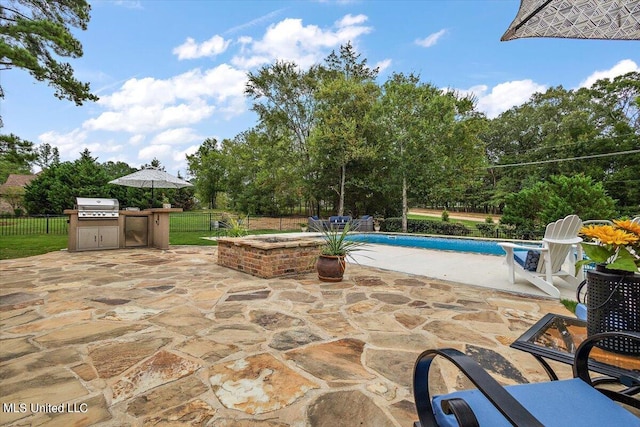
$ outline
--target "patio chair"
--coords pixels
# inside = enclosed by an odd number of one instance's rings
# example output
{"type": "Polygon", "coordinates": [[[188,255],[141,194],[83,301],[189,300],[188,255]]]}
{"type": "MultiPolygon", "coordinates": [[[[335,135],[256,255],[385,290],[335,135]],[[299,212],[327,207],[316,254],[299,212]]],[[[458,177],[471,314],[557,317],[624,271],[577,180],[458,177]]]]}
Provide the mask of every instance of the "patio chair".
{"type": "Polygon", "coordinates": [[[582,249],[578,244],[583,240],[577,235],[583,223],[577,215],[570,215],[561,220],[548,224],[542,241],[534,242],[535,246],[529,245],[520,245],[512,243],[498,243],[506,252],[505,262],[508,266],[510,283],[515,283],[515,273],[517,273],[549,295],[559,298],[560,292],[553,282],[553,277],[559,277],[576,289],[582,279],[580,271],[577,278],[573,272],[573,265],[576,259],[582,259],[582,249]],[[569,272],[563,270],[563,264],[567,261],[571,262],[572,267],[569,272]]]}
{"type": "Polygon", "coordinates": [[[312,217],[308,217],[308,229],[311,231],[319,232],[324,230],[326,227],[323,221],[317,216],[310,216],[312,217]]]}
{"type": "MultiPolygon", "coordinates": [[[[586,340],[578,347],[575,354],[572,379],[535,383],[502,386],[471,358],[454,349],[427,350],[418,357],[414,368],[413,387],[416,406],[420,422],[414,422],[414,427],[473,426],[489,427],[514,426],[540,426],[553,427],[578,426],[582,427],[597,426],[640,426],[640,418],[618,403],[623,403],[636,409],[640,408],[640,400],[634,397],[640,390],[640,376],[631,370],[629,379],[625,377],[621,380],[627,388],[623,391],[613,391],[611,384],[602,389],[596,389],[590,377],[587,364],[590,350],[599,340],[617,336],[640,340],[640,332],[611,332],[594,335],[586,340]],[[477,388],[431,397],[429,389],[429,370],[436,356],[440,356],[455,365],[477,388]]],[[[432,372],[432,382],[435,377],[432,372]]]]}

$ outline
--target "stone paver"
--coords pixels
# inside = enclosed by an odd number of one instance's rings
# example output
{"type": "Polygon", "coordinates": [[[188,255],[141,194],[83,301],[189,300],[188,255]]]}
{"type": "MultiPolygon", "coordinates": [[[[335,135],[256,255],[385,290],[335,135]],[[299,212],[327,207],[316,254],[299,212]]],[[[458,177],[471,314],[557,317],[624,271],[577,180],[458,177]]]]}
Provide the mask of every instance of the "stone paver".
{"type": "MultiPolygon", "coordinates": [[[[294,277],[263,279],[218,266],[215,247],[173,247],[165,251],[146,249],[71,253],[63,251],[23,259],[0,261],[0,426],[153,426],[157,425],[226,427],[341,426],[406,426],[416,419],[411,388],[412,366],[418,354],[428,348],[449,346],[466,351],[505,383],[546,380],[546,374],[529,355],[510,349],[508,345],[547,312],[568,313],[558,301],[528,297],[369,267],[349,265],[343,283],[322,283],[312,273],[294,277]]],[[[460,380],[453,370],[438,387],[446,390],[459,385],[460,380]]]]}

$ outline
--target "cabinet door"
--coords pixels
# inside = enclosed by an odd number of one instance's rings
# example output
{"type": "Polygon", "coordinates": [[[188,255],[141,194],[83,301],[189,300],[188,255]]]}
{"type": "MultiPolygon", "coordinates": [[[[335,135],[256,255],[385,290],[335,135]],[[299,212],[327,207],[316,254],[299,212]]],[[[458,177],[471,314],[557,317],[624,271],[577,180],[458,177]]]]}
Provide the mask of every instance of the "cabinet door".
{"type": "Polygon", "coordinates": [[[77,250],[95,249],[99,247],[99,227],[79,227],[77,230],[77,250]]]}
{"type": "Polygon", "coordinates": [[[106,227],[100,227],[99,238],[99,247],[104,248],[119,248],[119,226],[108,226],[106,227]]]}

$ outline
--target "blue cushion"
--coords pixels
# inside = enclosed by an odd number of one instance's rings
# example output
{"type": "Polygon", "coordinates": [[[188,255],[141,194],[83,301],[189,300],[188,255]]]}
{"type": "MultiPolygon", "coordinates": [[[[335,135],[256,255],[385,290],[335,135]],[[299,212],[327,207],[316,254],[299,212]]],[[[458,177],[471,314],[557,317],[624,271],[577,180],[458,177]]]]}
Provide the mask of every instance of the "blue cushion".
{"type": "MultiPolygon", "coordinates": [[[[578,426],[582,427],[597,426],[640,426],[640,419],[580,379],[576,378],[568,380],[517,385],[504,388],[546,427],[555,427],[578,426]]],[[[459,427],[453,414],[446,415],[442,412],[441,400],[457,397],[463,399],[469,404],[478,420],[480,426],[504,427],[511,427],[510,423],[504,417],[486,398],[480,391],[473,389],[453,393],[443,396],[436,396],[433,400],[434,413],[439,426],[459,427]]]]}
{"type": "Polygon", "coordinates": [[[310,218],[313,220],[319,220],[319,217],[317,216],[311,216],[310,218]]]}
{"type": "Polygon", "coordinates": [[[514,251],[514,258],[517,263],[522,266],[525,270],[532,271],[536,271],[540,256],[540,251],[530,250],[526,251],[522,250],[517,250],[519,251],[514,251]]]}
{"type": "Polygon", "coordinates": [[[576,304],[575,314],[578,319],[586,321],[587,319],[587,308],[585,304],[576,304]]]}

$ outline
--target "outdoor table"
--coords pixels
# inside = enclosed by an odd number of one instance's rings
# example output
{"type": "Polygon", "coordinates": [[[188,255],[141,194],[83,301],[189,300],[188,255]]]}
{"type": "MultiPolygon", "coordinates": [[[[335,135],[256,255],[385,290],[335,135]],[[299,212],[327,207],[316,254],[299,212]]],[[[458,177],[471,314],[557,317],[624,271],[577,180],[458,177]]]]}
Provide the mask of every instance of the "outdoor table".
{"type": "MultiPolygon", "coordinates": [[[[514,342],[511,347],[531,354],[538,360],[552,380],[558,380],[557,375],[545,359],[573,365],[574,361],[574,354],[579,345],[587,338],[587,329],[586,322],[576,318],[548,313],[514,342]]],[[[594,383],[603,382],[612,382],[612,379],[634,389],[636,393],[640,390],[640,354],[628,355],[615,353],[595,347],[591,350],[588,367],[591,371],[606,375],[609,379],[594,380],[594,383]]]]}

